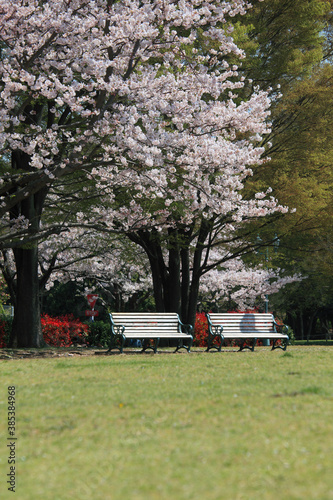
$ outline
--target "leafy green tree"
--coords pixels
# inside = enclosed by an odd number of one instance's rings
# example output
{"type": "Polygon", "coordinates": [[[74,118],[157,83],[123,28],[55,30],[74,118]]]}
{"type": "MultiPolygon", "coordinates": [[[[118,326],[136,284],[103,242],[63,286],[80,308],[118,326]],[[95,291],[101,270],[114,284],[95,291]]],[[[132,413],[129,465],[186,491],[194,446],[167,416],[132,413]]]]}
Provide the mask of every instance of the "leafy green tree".
{"type": "Polygon", "coordinates": [[[332,114],[333,109],[332,94],[332,1],[293,1],[277,0],[270,2],[255,2],[255,8],[245,20],[247,27],[243,42],[252,45],[252,56],[245,61],[243,68],[247,75],[253,78],[253,82],[272,87],[272,92],[276,92],[276,86],[280,86],[283,95],[272,102],[272,133],[265,138],[267,155],[270,159],[263,167],[257,170],[247,185],[248,192],[270,185],[280,202],[295,210],[265,228],[256,226],[255,230],[260,232],[265,244],[269,244],[276,232],[280,238],[279,258],[282,265],[292,271],[301,272],[306,277],[302,283],[291,285],[283,300],[277,301],[278,307],[283,307],[290,317],[297,315],[295,320],[300,337],[308,334],[316,323],[315,318],[324,307],[330,307],[331,297],[327,290],[331,290],[332,272],[331,259],[332,177],[333,173],[332,114]]]}
{"type": "Polygon", "coordinates": [[[245,18],[238,17],[236,26],[238,35],[237,41],[246,51],[247,56],[240,69],[254,84],[266,89],[271,87],[274,93],[278,84],[282,92],[298,79],[312,73],[313,68],[323,59],[325,39],[324,31],[330,18],[331,0],[253,0],[253,7],[245,18]]]}

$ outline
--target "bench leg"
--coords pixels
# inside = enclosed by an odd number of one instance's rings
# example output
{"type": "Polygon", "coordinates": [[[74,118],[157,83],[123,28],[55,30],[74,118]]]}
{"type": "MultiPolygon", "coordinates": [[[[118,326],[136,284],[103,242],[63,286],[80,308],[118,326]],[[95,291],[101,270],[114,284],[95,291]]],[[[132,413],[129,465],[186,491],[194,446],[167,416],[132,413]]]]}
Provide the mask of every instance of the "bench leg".
{"type": "Polygon", "coordinates": [[[157,352],[157,348],[159,344],[160,338],[157,338],[155,341],[154,350],[153,348],[155,354],[157,352]]]}
{"type": "Polygon", "coordinates": [[[215,349],[219,352],[221,352],[222,344],[223,346],[224,339],[222,335],[212,335],[209,333],[208,339],[208,343],[207,347],[206,352],[209,352],[210,349],[215,349]],[[219,345],[212,345],[213,342],[215,338],[219,338],[219,345]]]}
{"type": "Polygon", "coordinates": [[[276,345],[276,343],[278,339],[274,339],[273,341],[273,345],[271,350],[274,350],[279,348],[285,351],[286,351],[287,347],[289,343],[289,338],[287,339],[283,339],[283,343],[281,346],[280,344],[276,345]]]}
{"type": "Polygon", "coordinates": [[[114,337],[113,338],[110,343],[109,348],[107,352],[111,352],[113,348],[114,349],[117,349],[121,352],[119,353],[123,353],[123,347],[124,349],[126,339],[124,335],[121,334],[114,337]],[[117,340],[119,341],[119,345],[117,345],[117,340]]]}
{"type": "Polygon", "coordinates": [[[127,338],[123,337],[121,343],[121,345],[120,352],[123,353],[123,349],[125,345],[126,339],[127,338]]]}
{"type": "Polygon", "coordinates": [[[142,351],[140,352],[144,352],[149,349],[153,350],[154,354],[155,353],[157,352],[157,348],[160,340],[160,338],[156,338],[154,342],[150,343],[152,342],[148,339],[144,339],[142,343],[143,347],[142,351]]]}
{"type": "Polygon", "coordinates": [[[189,340],[188,345],[184,345],[184,343],[183,339],[180,339],[178,343],[177,347],[174,352],[175,353],[179,351],[179,350],[183,348],[187,350],[187,352],[190,352],[193,342],[193,338],[189,340]]]}
{"type": "Polygon", "coordinates": [[[245,345],[246,340],[243,340],[241,343],[240,348],[238,352],[242,351],[246,349],[248,349],[252,351],[253,353],[256,344],[257,342],[257,338],[254,338],[252,342],[252,345],[245,345]]]}

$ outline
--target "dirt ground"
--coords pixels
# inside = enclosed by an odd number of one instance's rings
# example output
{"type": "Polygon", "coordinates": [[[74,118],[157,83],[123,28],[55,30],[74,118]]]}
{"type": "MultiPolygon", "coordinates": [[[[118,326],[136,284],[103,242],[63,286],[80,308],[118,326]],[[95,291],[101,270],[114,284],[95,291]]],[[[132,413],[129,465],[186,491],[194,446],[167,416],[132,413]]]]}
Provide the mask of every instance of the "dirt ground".
{"type": "Polygon", "coordinates": [[[60,349],[51,348],[37,349],[10,349],[4,348],[0,349],[0,360],[21,359],[55,358],[60,357],[80,357],[84,356],[107,355],[111,355],[104,349],[99,350],[86,348],[66,348],[60,349]]]}
{"type": "MultiPolygon", "coordinates": [[[[98,348],[77,347],[75,348],[54,348],[28,349],[19,348],[21,349],[0,348],[0,360],[31,359],[56,358],[71,357],[102,356],[127,355],[141,354],[145,356],[150,355],[157,355],[161,353],[166,354],[174,354],[174,348],[166,348],[162,349],[155,354],[152,350],[142,352],[141,348],[134,348],[124,349],[123,355],[117,349],[110,352],[105,348],[98,349],[98,348]]],[[[202,352],[203,349],[199,348],[195,348],[195,350],[191,349],[191,353],[198,352],[202,352]]],[[[180,351],[176,354],[188,354],[185,350],[184,351],[180,351]]]]}

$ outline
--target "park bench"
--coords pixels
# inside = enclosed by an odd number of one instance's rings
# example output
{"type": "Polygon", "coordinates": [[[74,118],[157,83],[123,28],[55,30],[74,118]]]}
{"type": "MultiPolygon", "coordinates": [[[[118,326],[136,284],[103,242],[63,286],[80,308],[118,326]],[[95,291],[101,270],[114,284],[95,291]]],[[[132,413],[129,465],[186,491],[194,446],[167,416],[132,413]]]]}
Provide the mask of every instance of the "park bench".
{"type": "Polygon", "coordinates": [[[184,347],[189,353],[193,342],[193,337],[192,333],[193,329],[192,325],[186,325],[182,323],[177,313],[110,313],[111,327],[111,336],[109,350],[110,351],[114,348],[118,348],[122,354],[126,340],[136,339],[141,341],[143,347],[142,352],[148,349],[152,349],[156,354],[160,339],[173,339],[177,341],[177,346],[175,352],[184,347]]]}
{"type": "Polygon", "coordinates": [[[258,339],[268,339],[273,340],[272,350],[279,348],[286,350],[290,338],[287,334],[288,326],[276,322],[272,314],[256,313],[206,313],[208,324],[208,344],[207,351],[215,347],[219,352],[225,339],[235,339],[240,340],[240,350],[247,349],[253,351],[258,339]],[[216,338],[219,343],[212,344],[216,338]],[[280,340],[283,341],[281,345],[276,342],[280,340]],[[246,342],[251,341],[250,345],[246,342]]]}

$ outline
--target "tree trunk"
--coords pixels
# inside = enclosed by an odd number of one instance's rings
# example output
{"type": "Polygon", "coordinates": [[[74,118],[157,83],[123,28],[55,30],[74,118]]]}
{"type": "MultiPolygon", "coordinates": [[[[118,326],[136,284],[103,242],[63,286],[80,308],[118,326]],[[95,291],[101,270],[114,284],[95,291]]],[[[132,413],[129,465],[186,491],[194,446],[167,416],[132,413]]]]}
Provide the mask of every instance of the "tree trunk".
{"type": "Polygon", "coordinates": [[[207,223],[203,222],[200,228],[193,261],[192,280],[190,274],[190,246],[192,239],[192,231],[182,232],[174,229],[170,229],[166,238],[161,239],[161,235],[158,232],[140,231],[128,234],[129,238],[144,249],[149,259],[153,282],[155,305],[157,312],[177,312],[180,316],[182,322],[194,325],[196,316],[200,279],[202,273],[201,262],[205,241],[209,232],[210,227],[207,223]],[[168,252],[168,264],[164,261],[163,246],[166,245],[168,252]]]}
{"type": "MultiPolygon", "coordinates": [[[[194,326],[195,324],[198,300],[200,281],[203,271],[203,267],[204,263],[202,262],[204,249],[205,247],[205,242],[209,234],[211,228],[209,223],[203,220],[202,219],[195,250],[193,260],[192,278],[189,289],[188,310],[186,318],[184,321],[194,326]]],[[[204,260],[205,262],[208,258],[208,252],[207,250],[204,260]]]]}
{"type": "Polygon", "coordinates": [[[195,324],[196,316],[198,301],[199,290],[201,273],[201,266],[202,250],[201,243],[198,241],[194,256],[193,263],[192,278],[189,289],[188,308],[187,315],[185,319],[184,317],[184,322],[188,323],[194,326],[195,324]]]}
{"type": "Polygon", "coordinates": [[[169,230],[169,255],[168,276],[166,281],[165,300],[165,307],[167,312],[175,312],[179,314],[181,313],[181,275],[180,254],[178,238],[178,232],[175,230],[169,230]]]}
{"type": "Polygon", "coordinates": [[[197,308],[199,291],[199,277],[197,276],[193,276],[190,288],[189,298],[188,305],[188,311],[187,316],[183,321],[187,323],[192,325],[194,327],[195,324],[197,308]]]}
{"type": "Polygon", "coordinates": [[[313,331],[312,332],[313,328],[314,320],[316,318],[318,310],[316,310],[310,315],[307,327],[307,341],[308,343],[312,335],[313,331]]]}
{"type": "Polygon", "coordinates": [[[166,304],[165,297],[167,277],[167,271],[163,256],[161,245],[157,231],[139,231],[136,233],[128,233],[127,236],[133,242],[141,246],[146,253],[149,260],[152,275],[154,299],[155,301],[155,307],[157,312],[166,312],[166,304]]]}
{"type": "Polygon", "coordinates": [[[187,322],[189,306],[189,300],[190,278],[190,269],[189,248],[182,248],[181,253],[181,266],[182,270],[181,293],[181,318],[183,322],[187,322]]]}
{"type": "Polygon", "coordinates": [[[302,342],[304,339],[304,325],[303,316],[303,312],[301,309],[300,316],[300,323],[301,337],[302,342]]]}
{"type": "Polygon", "coordinates": [[[25,249],[23,248],[15,249],[14,251],[17,273],[17,281],[16,304],[14,311],[14,317],[11,344],[14,347],[40,347],[45,346],[42,333],[40,314],[39,291],[38,266],[38,249],[37,244],[32,248],[25,249]]]}
{"type": "MultiPolygon", "coordinates": [[[[10,345],[14,347],[40,347],[45,345],[42,333],[40,314],[40,304],[39,299],[40,291],[38,271],[38,241],[31,241],[30,243],[13,249],[16,267],[17,278],[16,287],[16,299],[12,332],[10,341],[10,345]]],[[[13,220],[22,215],[29,223],[28,235],[32,237],[38,235],[41,217],[48,188],[46,187],[26,199],[13,208],[10,215],[13,220]]],[[[18,151],[12,153],[12,160],[13,168],[29,171],[30,157],[22,152],[18,151]]]]}
{"type": "Polygon", "coordinates": [[[154,297],[156,310],[158,312],[165,312],[164,289],[162,272],[161,272],[159,259],[154,255],[148,255],[152,274],[153,286],[154,297]]]}

